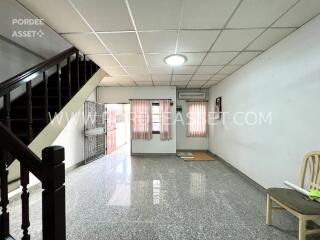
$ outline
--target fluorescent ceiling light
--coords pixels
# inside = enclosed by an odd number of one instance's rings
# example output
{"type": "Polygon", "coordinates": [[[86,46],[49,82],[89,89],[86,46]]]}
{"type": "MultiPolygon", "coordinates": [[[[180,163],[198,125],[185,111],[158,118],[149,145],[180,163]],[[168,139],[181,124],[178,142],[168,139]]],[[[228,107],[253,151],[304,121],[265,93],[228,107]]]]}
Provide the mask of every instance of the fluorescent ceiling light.
{"type": "Polygon", "coordinates": [[[165,63],[166,63],[171,66],[178,66],[184,64],[187,60],[187,58],[185,56],[177,54],[173,54],[168,56],[164,58],[165,63]]]}

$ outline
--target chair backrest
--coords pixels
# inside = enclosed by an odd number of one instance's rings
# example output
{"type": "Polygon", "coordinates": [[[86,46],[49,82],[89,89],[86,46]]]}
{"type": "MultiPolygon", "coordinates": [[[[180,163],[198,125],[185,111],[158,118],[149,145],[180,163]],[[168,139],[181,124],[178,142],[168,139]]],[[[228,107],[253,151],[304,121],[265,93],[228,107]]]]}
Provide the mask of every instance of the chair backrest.
{"type": "Polygon", "coordinates": [[[300,177],[300,185],[303,189],[305,186],[308,190],[312,188],[313,189],[320,190],[320,151],[316,151],[306,154],[306,155],[303,160],[300,177]]]}

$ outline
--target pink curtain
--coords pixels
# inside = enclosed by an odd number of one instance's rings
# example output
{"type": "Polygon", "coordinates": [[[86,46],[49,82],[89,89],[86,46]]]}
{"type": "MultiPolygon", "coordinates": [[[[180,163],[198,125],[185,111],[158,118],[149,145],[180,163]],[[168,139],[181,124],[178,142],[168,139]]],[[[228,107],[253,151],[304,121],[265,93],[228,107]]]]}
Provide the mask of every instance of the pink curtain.
{"type": "Polygon", "coordinates": [[[187,117],[188,121],[187,130],[187,136],[190,137],[206,137],[207,135],[207,128],[208,108],[208,103],[206,102],[189,102],[188,105],[188,110],[187,117]]]}
{"type": "Polygon", "coordinates": [[[169,140],[172,138],[171,133],[171,100],[160,100],[160,139],[163,140],[169,140]]]}
{"type": "Polygon", "coordinates": [[[134,139],[145,139],[150,140],[152,137],[152,125],[151,116],[152,106],[152,102],[147,100],[131,100],[131,138],[134,139]]]}

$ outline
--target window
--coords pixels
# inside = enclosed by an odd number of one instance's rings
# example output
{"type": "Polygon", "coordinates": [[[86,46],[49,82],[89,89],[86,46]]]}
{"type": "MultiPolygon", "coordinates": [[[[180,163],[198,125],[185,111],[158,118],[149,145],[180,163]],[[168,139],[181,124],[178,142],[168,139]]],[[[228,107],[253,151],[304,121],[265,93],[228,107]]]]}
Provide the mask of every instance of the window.
{"type": "Polygon", "coordinates": [[[206,102],[189,102],[188,105],[188,115],[187,113],[188,121],[187,136],[190,137],[206,137],[207,135],[207,127],[208,107],[208,103],[206,102]]]}
{"type": "Polygon", "coordinates": [[[152,133],[155,134],[160,134],[160,108],[159,103],[152,103],[152,133]]]}

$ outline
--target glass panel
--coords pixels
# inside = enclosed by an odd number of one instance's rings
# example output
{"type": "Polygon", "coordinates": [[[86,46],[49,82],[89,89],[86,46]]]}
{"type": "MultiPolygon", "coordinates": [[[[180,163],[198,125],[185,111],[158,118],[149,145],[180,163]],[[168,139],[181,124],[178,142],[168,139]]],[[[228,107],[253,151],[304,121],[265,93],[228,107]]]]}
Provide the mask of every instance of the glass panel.
{"type": "Polygon", "coordinates": [[[158,106],[152,106],[152,113],[155,114],[160,114],[160,107],[158,106]]]}
{"type": "Polygon", "coordinates": [[[154,131],[160,131],[160,123],[153,123],[152,126],[153,126],[152,129],[154,131]]]}
{"type": "Polygon", "coordinates": [[[152,118],[152,122],[158,122],[159,124],[160,120],[160,115],[158,114],[153,114],[152,118]]]}

